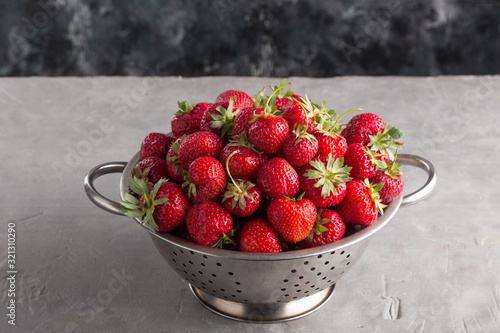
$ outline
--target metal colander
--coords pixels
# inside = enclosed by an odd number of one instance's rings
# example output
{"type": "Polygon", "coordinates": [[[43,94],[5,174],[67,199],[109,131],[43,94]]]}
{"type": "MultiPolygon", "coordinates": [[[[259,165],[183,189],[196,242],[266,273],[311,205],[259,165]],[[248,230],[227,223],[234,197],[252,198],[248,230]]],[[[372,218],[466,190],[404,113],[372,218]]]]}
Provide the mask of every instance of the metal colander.
{"type": "MultiPolygon", "coordinates": [[[[437,175],[433,166],[428,160],[415,155],[401,154],[397,158],[400,164],[417,166],[428,173],[427,182],[418,190],[404,197],[400,196],[386,207],[384,215],[379,217],[375,223],[354,234],[334,243],[314,248],[277,253],[261,254],[240,252],[207,247],[196,244],[169,233],[159,233],[148,226],[144,225],[158,251],[169,265],[183,278],[188,282],[195,297],[207,308],[220,315],[237,320],[257,322],[276,322],[299,318],[317,310],[331,297],[337,282],[357,261],[368,245],[370,237],[390,221],[400,207],[416,203],[431,193],[436,184],[437,175]]],[[[114,162],[102,164],[92,169],[85,179],[84,184],[88,197],[99,207],[114,214],[123,215],[119,203],[109,200],[97,192],[93,184],[95,179],[105,174],[118,172],[122,173],[120,188],[122,199],[128,188],[128,178],[138,159],[137,153],[129,162],[114,162]]],[[[140,220],[135,221],[140,224],[140,220]]]]}

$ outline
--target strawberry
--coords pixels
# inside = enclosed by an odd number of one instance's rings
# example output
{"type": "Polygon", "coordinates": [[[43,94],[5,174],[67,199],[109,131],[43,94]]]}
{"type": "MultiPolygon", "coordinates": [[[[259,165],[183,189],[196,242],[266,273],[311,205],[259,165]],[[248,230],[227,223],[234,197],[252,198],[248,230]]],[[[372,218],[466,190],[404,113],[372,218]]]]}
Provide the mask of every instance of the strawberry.
{"type": "Polygon", "coordinates": [[[220,247],[224,244],[232,242],[231,237],[233,225],[233,220],[231,214],[219,203],[209,201],[192,206],[189,210],[186,219],[186,223],[189,234],[192,240],[200,245],[216,247],[220,247]]]}
{"type": "MultiPolygon", "coordinates": [[[[275,106],[276,104],[276,109],[281,110],[283,110],[288,103],[292,101],[290,97],[292,96],[288,97],[277,97],[276,99],[275,106]]],[[[297,95],[293,96],[297,99],[301,97],[297,95]]]]}
{"type": "Polygon", "coordinates": [[[251,125],[252,120],[254,115],[256,115],[264,113],[264,108],[247,107],[247,108],[242,109],[236,114],[235,119],[233,133],[234,136],[239,136],[244,131],[248,133],[248,130],[251,125]]]}
{"type": "Polygon", "coordinates": [[[249,216],[257,210],[261,202],[262,198],[261,192],[255,184],[248,180],[244,179],[238,179],[238,180],[228,183],[223,196],[222,200],[226,209],[236,216],[245,217],[249,216]]]}
{"type": "Polygon", "coordinates": [[[257,148],[263,151],[267,154],[275,154],[281,147],[286,138],[289,134],[289,126],[285,119],[268,113],[263,113],[263,114],[256,116],[253,123],[248,130],[248,138],[257,148]]]}
{"type": "Polygon", "coordinates": [[[151,187],[155,184],[162,179],[168,180],[170,178],[165,159],[153,156],[151,156],[143,159],[136,163],[132,172],[132,176],[135,176],[140,179],[144,179],[147,184],[151,187]]]}
{"type": "Polygon", "coordinates": [[[370,177],[370,182],[375,184],[383,182],[384,184],[379,193],[382,204],[387,204],[394,200],[403,190],[404,186],[404,182],[401,178],[401,174],[399,170],[399,165],[394,161],[390,161],[387,168],[383,171],[377,171],[374,176],[370,177]]]}
{"type": "MultiPolygon", "coordinates": [[[[280,84],[280,85],[274,88],[271,96],[267,97],[264,104],[263,91],[262,93],[261,100],[256,104],[263,105],[264,112],[258,115],[254,115],[247,133],[249,140],[259,149],[269,155],[277,153],[282,147],[283,143],[290,132],[290,128],[287,121],[283,118],[276,115],[280,112],[276,108],[276,98],[289,83],[285,83],[284,79],[280,84]]],[[[293,94],[289,90],[286,94],[286,96],[293,94]]]]}
{"type": "Polygon", "coordinates": [[[316,120],[318,129],[313,133],[318,141],[318,156],[325,164],[331,154],[335,158],[343,157],[347,149],[347,140],[340,134],[341,132],[340,120],[349,113],[356,111],[360,111],[362,109],[354,109],[346,111],[334,121],[332,119],[338,115],[334,110],[328,110],[324,101],[322,105],[316,105],[315,112],[315,120],[316,120]]]}
{"type": "Polygon", "coordinates": [[[283,108],[281,115],[287,122],[290,128],[294,128],[295,124],[301,124],[305,128],[307,132],[312,133],[315,129],[314,125],[313,110],[312,102],[310,102],[306,95],[305,99],[297,95],[298,99],[294,98],[295,99],[289,101],[283,108]]]}
{"type": "Polygon", "coordinates": [[[377,170],[384,169],[386,168],[386,163],[375,157],[383,156],[380,154],[376,154],[371,151],[361,144],[356,143],[349,146],[348,147],[344,156],[344,161],[346,165],[351,167],[350,176],[354,179],[362,180],[366,178],[370,178],[374,175],[377,170]]]}
{"type": "Polygon", "coordinates": [[[182,170],[186,170],[180,166],[178,154],[181,142],[185,139],[185,135],[183,135],[174,142],[171,146],[168,152],[166,157],[166,161],[168,172],[171,178],[179,183],[184,183],[184,178],[182,174],[182,170]]]}
{"type": "Polygon", "coordinates": [[[241,179],[235,180],[232,176],[228,166],[231,158],[240,151],[236,150],[229,155],[225,163],[226,169],[231,180],[227,185],[222,200],[226,209],[236,216],[245,217],[254,213],[260,205],[262,197],[261,191],[250,181],[246,179],[241,179]]]}
{"type": "Polygon", "coordinates": [[[347,192],[343,200],[339,204],[334,207],[345,223],[360,225],[369,225],[375,222],[379,213],[383,215],[383,208],[386,206],[380,202],[379,192],[383,185],[383,182],[375,185],[369,182],[367,178],[363,181],[357,179],[347,183],[347,192]]]}
{"type": "Polygon", "coordinates": [[[287,104],[292,101],[296,103],[295,101],[300,101],[303,99],[300,95],[293,93],[289,90],[287,93],[277,94],[275,105],[276,105],[276,109],[284,109],[287,104]]]}
{"type": "Polygon", "coordinates": [[[180,144],[178,153],[180,164],[183,168],[187,170],[193,161],[202,156],[210,156],[218,159],[223,146],[222,140],[214,133],[200,131],[189,135],[180,144]]]}
{"type": "Polygon", "coordinates": [[[299,180],[298,175],[294,168],[283,158],[276,157],[269,160],[259,169],[257,176],[257,184],[260,190],[271,198],[278,198],[283,196],[292,197],[296,195],[299,189],[299,180]]]}
{"type": "Polygon", "coordinates": [[[144,139],[141,144],[139,156],[139,161],[147,157],[154,156],[160,158],[165,159],[168,151],[171,145],[175,140],[175,138],[171,136],[162,133],[153,133],[149,133],[144,139]]]}
{"type": "Polygon", "coordinates": [[[300,190],[305,193],[305,197],[312,201],[318,207],[324,208],[338,204],[344,197],[346,193],[346,182],[350,181],[349,172],[351,168],[344,166],[343,158],[335,158],[330,156],[326,164],[317,158],[310,161],[309,163],[302,167],[299,173],[300,190]]]}
{"type": "Polygon", "coordinates": [[[380,131],[384,131],[385,127],[384,121],[378,116],[374,114],[370,113],[363,113],[355,116],[351,118],[342,132],[342,134],[347,141],[348,145],[356,143],[363,145],[367,145],[370,140],[370,135],[374,135],[380,131]]]}
{"type": "Polygon", "coordinates": [[[316,218],[317,213],[316,208],[310,200],[303,198],[292,199],[285,197],[284,197],[273,200],[267,207],[267,216],[269,221],[284,239],[288,242],[296,243],[306,238],[313,228],[316,218]]]}
{"type": "Polygon", "coordinates": [[[178,101],[178,105],[179,109],[175,114],[174,118],[172,119],[171,124],[172,133],[177,139],[183,135],[191,134],[195,132],[200,131],[200,126],[202,117],[205,112],[211,105],[211,103],[198,103],[194,105],[190,104],[185,101],[178,101]]]}
{"type": "Polygon", "coordinates": [[[270,253],[281,252],[282,250],[278,233],[267,220],[261,218],[257,218],[250,221],[243,226],[240,237],[240,250],[244,252],[270,253]]]}
{"type": "Polygon", "coordinates": [[[220,156],[220,160],[223,165],[225,165],[228,158],[233,152],[238,151],[231,159],[228,165],[228,170],[236,179],[240,178],[244,179],[255,180],[259,169],[268,159],[267,155],[259,151],[247,140],[245,131],[237,137],[234,137],[222,150],[220,156]]]}
{"type": "Polygon", "coordinates": [[[200,203],[208,201],[217,201],[223,192],[226,185],[226,177],[223,166],[221,164],[217,159],[209,156],[202,156],[194,161],[189,167],[188,172],[183,175],[186,181],[182,186],[187,190],[189,197],[191,197],[195,203],[200,203]]]}
{"type": "Polygon", "coordinates": [[[283,153],[287,161],[294,167],[299,168],[306,164],[317,154],[318,150],[318,141],[314,136],[307,132],[305,128],[301,124],[297,124],[291,134],[285,140],[283,144],[283,153]]]}
{"type": "Polygon", "coordinates": [[[213,133],[221,138],[225,137],[229,137],[233,135],[235,120],[238,110],[235,109],[233,104],[234,100],[232,98],[227,102],[217,102],[207,109],[204,114],[200,126],[200,130],[213,133]]]}
{"type": "Polygon", "coordinates": [[[254,106],[254,101],[249,95],[242,91],[234,90],[228,90],[223,92],[216,98],[215,103],[228,103],[232,98],[234,101],[234,110],[244,109],[245,108],[254,106]]]}
{"type": "Polygon", "coordinates": [[[319,209],[315,223],[313,228],[309,235],[303,240],[298,243],[303,248],[310,248],[328,244],[342,239],[345,233],[346,227],[339,214],[331,209],[319,209]]]}
{"type": "Polygon", "coordinates": [[[327,162],[329,156],[331,155],[335,158],[343,157],[347,149],[347,143],[344,137],[339,134],[331,133],[327,131],[322,130],[318,130],[313,133],[318,142],[318,155],[319,159],[325,163],[327,162]]]}
{"type": "Polygon", "coordinates": [[[156,183],[151,192],[143,180],[133,177],[129,181],[129,185],[133,192],[141,198],[139,199],[128,193],[125,194],[125,199],[121,204],[125,215],[131,218],[142,218],[142,223],[148,223],[159,232],[168,232],[174,230],[184,223],[184,219],[189,209],[190,205],[189,199],[183,189],[177,184],[167,181],[163,179],[156,183]]]}

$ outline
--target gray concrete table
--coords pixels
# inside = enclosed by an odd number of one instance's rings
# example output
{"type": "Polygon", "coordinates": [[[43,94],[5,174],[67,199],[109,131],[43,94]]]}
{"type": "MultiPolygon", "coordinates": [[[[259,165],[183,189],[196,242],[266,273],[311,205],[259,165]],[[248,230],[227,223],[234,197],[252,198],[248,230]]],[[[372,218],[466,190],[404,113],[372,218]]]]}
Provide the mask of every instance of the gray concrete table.
{"type": "MultiPolygon", "coordinates": [[[[497,172],[500,161],[500,76],[489,77],[446,77],[424,78],[384,77],[344,77],[328,79],[291,78],[295,87],[313,99],[326,101],[330,107],[342,111],[357,107],[375,113],[404,131],[405,152],[420,155],[432,161],[439,173],[438,187],[430,197],[416,205],[402,208],[388,225],[375,235],[363,256],[338,284],[332,299],[318,311],[304,318],[279,324],[247,324],[219,317],[202,307],[189,291],[188,285],[164,261],[155,249],[147,233],[130,220],[104,212],[88,201],[83,189],[83,178],[91,168],[103,162],[128,160],[136,152],[143,137],[151,131],[168,132],[177,100],[212,101],[220,91],[235,88],[253,94],[264,86],[277,84],[280,79],[219,77],[215,78],[8,78],[0,79],[1,208],[0,212],[1,332],[380,332],[500,332],[500,178],[497,172]],[[396,314],[390,310],[397,303],[400,309],[396,314]],[[15,300],[15,310],[9,309],[11,300],[15,300]],[[14,327],[9,317],[15,311],[14,327]]],[[[109,175],[98,180],[96,185],[102,193],[117,200],[119,175],[109,175]]],[[[416,189],[426,176],[417,169],[407,169],[407,190],[416,189]]]]}

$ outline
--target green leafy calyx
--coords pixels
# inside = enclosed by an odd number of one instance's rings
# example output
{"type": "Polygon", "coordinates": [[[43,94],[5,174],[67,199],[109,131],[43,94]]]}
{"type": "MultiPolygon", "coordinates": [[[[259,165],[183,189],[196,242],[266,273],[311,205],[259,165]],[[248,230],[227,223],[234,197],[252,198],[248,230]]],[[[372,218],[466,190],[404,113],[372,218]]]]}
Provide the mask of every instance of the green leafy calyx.
{"type": "Polygon", "coordinates": [[[228,244],[235,245],[235,243],[233,239],[234,235],[234,231],[232,230],[227,234],[223,234],[221,235],[216,243],[211,246],[214,248],[223,248],[224,245],[230,245],[228,244]]]}
{"type": "Polygon", "coordinates": [[[381,131],[374,135],[369,135],[370,141],[367,145],[372,151],[377,152],[381,152],[387,150],[390,160],[394,160],[394,155],[390,149],[391,148],[400,149],[403,147],[403,143],[398,141],[403,135],[404,133],[400,130],[391,125],[386,125],[384,131],[381,131]]]}
{"type": "Polygon", "coordinates": [[[175,116],[181,116],[185,114],[190,113],[193,109],[195,104],[193,103],[189,103],[186,101],[178,101],[178,105],[179,109],[175,114],[175,116]]]}
{"type": "Polygon", "coordinates": [[[141,224],[148,224],[156,230],[158,230],[158,227],[153,218],[153,213],[156,207],[163,204],[169,204],[168,198],[157,198],[157,194],[162,185],[164,185],[167,181],[166,179],[162,179],[156,183],[151,190],[143,179],[139,179],[136,177],[131,177],[129,180],[129,187],[137,196],[137,197],[127,192],[124,196],[124,200],[121,203],[122,210],[127,217],[132,218],[141,218],[141,224]]]}
{"type": "Polygon", "coordinates": [[[328,231],[328,227],[324,226],[332,220],[328,218],[321,218],[320,216],[322,211],[321,207],[318,211],[315,223],[311,231],[305,239],[307,243],[311,243],[313,239],[314,235],[321,236],[323,232],[324,232],[328,231]]]}
{"type": "Polygon", "coordinates": [[[378,184],[373,184],[367,179],[365,179],[364,182],[365,185],[368,189],[370,195],[375,205],[376,210],[382,215],[384,214],[384,208],[388,206],[384,204],[381,201],[379,192],[382,188],[384,186],[384,182],[376,183],[378,184]]]}
{"type": "Polygon", "coordinates": [[[212,119],[210,127],[217,129],[221,128],[222,130],[221,136],[232,136],[233,134],[235,118],[239,110],[233,110],[233,106],[236,96],[231,97],[227,109],[222,106],[216,106],[217,113],[211,114],[212,119]]]}
{"type": "Polygon", "coordinates": [[[325,198],[331,195],[338,195],[336,187],[351,180],[349,173],[352,168],[348,166],[344,166],[344,159],[343,157],[335,159],[330,153],[326,164],[319,159],[310,161],[309,164],[314,168],[306,170],[305,175],[308,179],[317,180],[313,187],[317,188],[321,187],[321,196],[325,198]]]}

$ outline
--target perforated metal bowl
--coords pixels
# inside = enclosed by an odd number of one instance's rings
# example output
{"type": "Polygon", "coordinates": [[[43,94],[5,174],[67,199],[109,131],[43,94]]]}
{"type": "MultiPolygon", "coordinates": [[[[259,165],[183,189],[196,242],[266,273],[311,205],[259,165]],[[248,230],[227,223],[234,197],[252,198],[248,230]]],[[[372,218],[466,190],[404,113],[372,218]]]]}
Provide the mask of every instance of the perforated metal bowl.
{"type": "MultiPolygon", "coordinates": [[[[370,237],[388,223],[400,207],[416,203],[431,193],[436,184],[437,174],[433,166],[428,160],[415,155],[401,154],[397,157],[400,164],[416,166],[428,172],[428,179],[420,189],[406,196],[400,196],[386,207],[384,215],[379,217],[375,223],[354,234],[334,243],[314,248],[279,253],[263,254],[248,253],[205,247],[186,240],[169,233],[159,233],[148,226],[142,226],[149,234],[158,251],[172,268],[188,282],[194,295],[205,307],[218,314],[232,319],[256,322],[276,322],[299,318],[317,310],[331,297],[337,282],[356,262],[368,245],[370,237]]],[[[109,173],[121,173],[120,191],[122,198],[128,189],[128,178],[139,157],[137,153],[129,162],[114,162],[102,164],[93,168],[85,178],[84,186],[90,200],[99,207],[114,214],[123,215],[119,203],[108,199],[98,193],[93,184],[96,178],[109,173]]],[[[141,220],[135,220],[139,225],[141,220]]]]}

